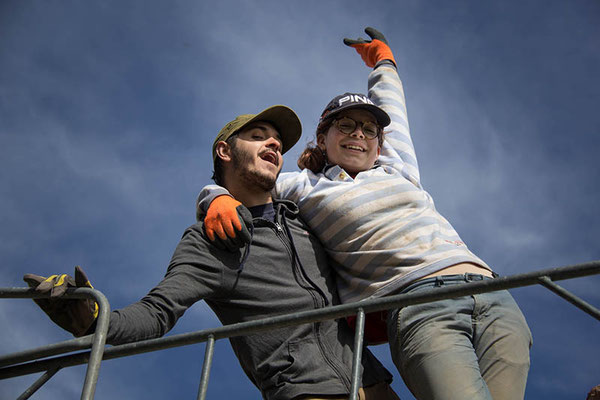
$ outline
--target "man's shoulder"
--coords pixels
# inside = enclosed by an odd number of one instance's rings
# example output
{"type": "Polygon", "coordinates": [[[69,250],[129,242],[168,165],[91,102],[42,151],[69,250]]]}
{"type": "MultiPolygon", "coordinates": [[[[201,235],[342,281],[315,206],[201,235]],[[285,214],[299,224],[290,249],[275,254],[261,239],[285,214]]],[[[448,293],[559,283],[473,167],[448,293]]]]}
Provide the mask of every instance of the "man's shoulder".
{"type": "Polygon", "coordinates": [[[217,248],[207,238],[204,232],[202,220],[186,228],[172,258],[171,265],[180,265],[182,264],[191,265],[197,268],[209,270],[213,272],[219,271],[225,269],[235,269],[239,267],[240,254],[242,250],[235,252],[217,248]]]}
{"type": "Polygon", "coordinates": [[[204,225],[202,221],[199,221],[190,226],[185,229],[180,239],[176,252],[179,251],[191,252],[200,254],[204,256],[211,256],[214,258],[218,258],[218,254],[212,250],[217,250],[215,246],[213,246],[206,236],[204,229],[204,225]]]}
{"type": "Polygon", "coordinates": [[[204,244],[209,244],[204,232],[204,224],[202,220],[200,220],[192,225],[188,226],[184,231],[182,235],[182,240],[187,238],[196,242],[204,244]]]}

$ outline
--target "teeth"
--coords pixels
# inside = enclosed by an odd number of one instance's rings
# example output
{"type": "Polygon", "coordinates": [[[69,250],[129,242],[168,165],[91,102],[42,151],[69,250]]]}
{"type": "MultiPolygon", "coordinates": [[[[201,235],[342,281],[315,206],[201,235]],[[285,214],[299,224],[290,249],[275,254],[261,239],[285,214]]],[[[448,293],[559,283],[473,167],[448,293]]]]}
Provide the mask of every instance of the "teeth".
{"type": "Polygon", "coordinates": [[[347,146],[342,146],[348,149],[356,150],[360,151],[364,151],[361,147],[357,146],[349,145],[345,145],[347,146]]]}
{"type": "Polygon", "coordinates": [[[276,164],[276,157],[270,154],[264,154],[261,158],[264,160],[273,164],[276,164]]]}

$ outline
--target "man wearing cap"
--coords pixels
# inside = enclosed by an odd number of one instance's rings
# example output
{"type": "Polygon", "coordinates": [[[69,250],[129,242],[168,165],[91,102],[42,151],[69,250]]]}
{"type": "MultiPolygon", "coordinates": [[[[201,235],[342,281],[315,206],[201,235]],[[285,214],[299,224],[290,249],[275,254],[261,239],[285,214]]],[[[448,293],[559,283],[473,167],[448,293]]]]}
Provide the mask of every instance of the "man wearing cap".
{"type": "MultiPolygon", "coordinates": [[[[297,216],[298,208],[293,202],[272,200],[270,192],[282,167],[282,154],[295,144],[301,134],[301,124],[295,113],[286,106],[273,106],[257,114],[240,115],[221,130],[213,145],[213,159],[215,166],[215,179],[241,202],[238,211],[250,228],[245,234],[251,237],[249,245],[235,250],[224,241],[219,249],[208,241],[201,220],[186,230],[174,253],[163,280],[138,302],[111,313],[107,343],[116,344],[142,340],[161,336],[168,332],[189,307],[199,300],[205,300],[224,325],[264,318],[269,316],[322,308],[338,302],[333,274],[322,246],[297,216]]],[[[353,352],[353,334],[344,321],[332,320],[282,328],[258,334],[230,338],[231,345],[244,371],[266,399],[326,399],[347,398],[350,390],[353,352]]],[[[359,393],[361,399],[398,399],[388,384],[392,376],[365,347],[362,359],[362,387],[359,393]]],[[[43,290],[74,280],[57,277],[45,278],[27,274],[26,282],[43,290]]],[[[75,328],[63,322],[62,327],[79,336],[94,330],[88,326],[75,328]]],[[[44,309],[56,321],[56,316],[44,309]]]]}

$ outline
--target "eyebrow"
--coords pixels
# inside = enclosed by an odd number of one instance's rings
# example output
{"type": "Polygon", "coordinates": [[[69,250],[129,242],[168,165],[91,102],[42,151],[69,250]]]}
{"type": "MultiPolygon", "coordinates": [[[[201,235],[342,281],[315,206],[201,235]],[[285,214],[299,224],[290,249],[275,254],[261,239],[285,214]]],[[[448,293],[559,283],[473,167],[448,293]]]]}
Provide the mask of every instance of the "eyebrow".
{"type": "Polygon", "coordinates": [[[267,124],[271,125],[271,126],[275,131],[278,134],[274,137],[281,142],[282,141],[281,136],[281,135],[277,129],[273,125],[268,122],[260,121],[256,121],[251,124],[246,128],[246,132],[254,129],[258,129],[264,132],[266,132],[268,127],[267,124]]]}
{"type": "Polygon", "coordinates": [[[349,113],[343,114],[345,113],[340,113],[337,119],[346,118],[352,119],[356,121],[363,122],[372,122],[377,123],[377,119],[372,115],[366,118],[364,118],[357,116],[351,116],[353,115],[349,113]]]}

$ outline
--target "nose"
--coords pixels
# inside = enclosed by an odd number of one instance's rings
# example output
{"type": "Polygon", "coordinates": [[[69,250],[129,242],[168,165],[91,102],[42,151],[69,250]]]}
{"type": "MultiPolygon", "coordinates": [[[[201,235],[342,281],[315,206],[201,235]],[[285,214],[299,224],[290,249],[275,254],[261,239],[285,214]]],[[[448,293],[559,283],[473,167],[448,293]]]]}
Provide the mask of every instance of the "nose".
{"type": "Polygon", "coordinates": [[[365,136],[362,130],[362,126],[361,125],[357,123],[356,126],[355,130],[350,134],[351,137],[355,137],[360,139],[364,139],[365,137],[365,136]]]}
{"type": "Polygon", "coordinates": [[[267,140],[265,145],[269,148],[276,152],[280,151],[281,149],[281,144],[278,140],[273,137],[269,137],[267,140]]]}

